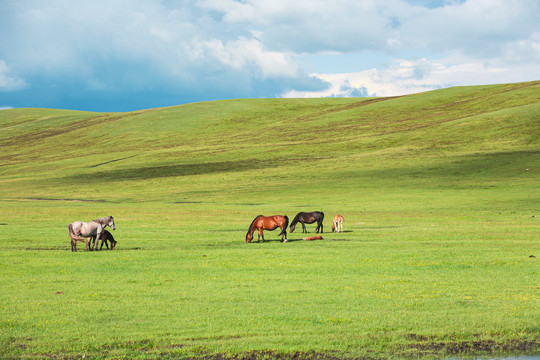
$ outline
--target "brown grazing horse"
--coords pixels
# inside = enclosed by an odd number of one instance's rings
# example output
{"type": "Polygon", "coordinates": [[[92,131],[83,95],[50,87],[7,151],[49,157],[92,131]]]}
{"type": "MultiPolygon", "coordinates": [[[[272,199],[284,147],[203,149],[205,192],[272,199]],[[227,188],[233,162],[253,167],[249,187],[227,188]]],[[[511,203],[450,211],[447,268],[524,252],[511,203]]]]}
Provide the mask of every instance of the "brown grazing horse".
{"type": "MultiPolygon", "coordinates": [[[[111,246],[110,250],[114,250],[117,243],[113,236],[109,231],[105,230],[102,231],[100,239],[103,241],[101,242],[100,251],[103,247],[103,244],[105,244],[106,248],[109,249],[109,247],[108,243],[110,240],[111,246]]],[[[95,243],[95,238],[93,238],[93,242],[95,243]]]]}
{"type": "Polygon", "coordinates": [[[316,233],[323,232],[323,225],[324,213],[322,212],[316,211],[314,212],[308,212],[310,213],[302,212],[298,213],[295,217],[291,223],[290,228],[290,233],[292,233],[295,229],[296,224],[299,222],[301,223],[303,229],[302,233],[307,233],[306,226],[305,228],[305,223],[310,224],[317,222],[316,233]]]}
{"type": "Polygon", "coordinates": [[[278,226],[282,230],[280,234],[278,234],[282,236],[281,242],[287,242],[287,229],[289,221],[288,217],[279,215],[272,216],[268,216],[258,215],[252,222],[247,232],[245,241],[247,243],[251,242],[253,238],[253,234],[256,228],[258,231],[258,242],[260,241],[261,235],[263,243],[265,241],[264,237],[263,230],[275,230],[278,226]]]}
{"type": "Polygon", "coordinates": [[[343,216],[338,214],[339,215],[334,216],[332,222],[332,232],[343,232],[343,223],[344,219],[343,216]]]}
{"type": "Polygon", "coordinates": [[[101,237],[101,234],[106,226],[108,226],[115,230],[115,225],[114,220],[112,216],[108,216],[103,218],[97,219],[90,222],[83,222],[77,221],[70,224],[68,226],[69,235],[71,239],[71,251],[77,251],[76,246],[76,241],[86,242],[86,250],[89,250],[89,245],[92,239],[95,238],[97,239],[96,246],[97,251],[97,246],[101,237]]]}

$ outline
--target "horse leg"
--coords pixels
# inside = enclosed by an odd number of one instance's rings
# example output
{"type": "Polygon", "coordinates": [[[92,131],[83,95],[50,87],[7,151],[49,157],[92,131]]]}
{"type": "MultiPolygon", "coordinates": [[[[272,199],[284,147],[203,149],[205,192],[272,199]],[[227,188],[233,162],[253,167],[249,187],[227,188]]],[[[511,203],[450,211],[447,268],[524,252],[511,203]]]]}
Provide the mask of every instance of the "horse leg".
{"type": "Polygon", "coordinates": [[[262,242],[264,242],[265,241],[264,236],[263,230],[262,228],[258,230],[258,241],[259,243],[261,236],[262,238],[262,242]]]}
{"type": "Polygon", "coordinates": [[[323,221],[321,218],[319,225],[320,233],[323,233],[323,221]]]}
{"type": "Polygon", "coordinates": [[[316,233],[317,233],[321,232],[322,234],[322,222],[321,220],[317,220],[317,222],[316,233]]]}
{"type": "Polygon", "coordinates": [[[302,233],[307,233],[307,230],[304,222],[301,222],[302,227],[303,229],[302,233]]]}
{"type": "MultiPolygon", "coordinates": [[[[95,239],[96,239],[95,242],[96,240],[95,246],[95,250],[98,251],[99,239],[100,241],[101,235],[103,230],[101,229],[100,231],[98,228],[97,233],[95,239]]],[[[103,239],[102,242],[103,244],[103,239]]]]}
{"type": "MultiPolygon", "coordinates": [[[[76,237],[72,238],[71,237],[71,241],[72,251],[77,251],[77,243],[78,241],[83,242],[87,239],[79,236],[76,237]]],[[[86,242],[86,250],[88,250],[88,242],[86,242]]]]}

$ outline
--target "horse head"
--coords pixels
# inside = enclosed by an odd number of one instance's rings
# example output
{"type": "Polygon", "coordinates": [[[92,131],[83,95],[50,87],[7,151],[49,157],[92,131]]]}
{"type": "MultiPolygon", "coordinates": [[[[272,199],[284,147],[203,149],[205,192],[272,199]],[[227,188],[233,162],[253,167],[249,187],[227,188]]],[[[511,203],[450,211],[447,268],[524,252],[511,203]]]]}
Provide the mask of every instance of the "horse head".
{"type": "Polygon", "coordinates": [[[294,224],[290,225],[290,227],[289,232],[292,233],[294,232],[296,224],[294,224]]]}
{"type": "Polygon", "coordinates": [[[246,235],[246,243],[247,243],[251,242],[253,238],[253,234],[255,227],[255,225],[254,225],[257,220],[258,219],[264,215],[257,215],[250,225],[248,229],[248,231],[246,235]]]}
{"type": "Polygon", "coordinates": [[[107,225],[113,230],[115,230],[115,225],[114,221],[113,216],[109,216],[108,222],[107,225]]]}

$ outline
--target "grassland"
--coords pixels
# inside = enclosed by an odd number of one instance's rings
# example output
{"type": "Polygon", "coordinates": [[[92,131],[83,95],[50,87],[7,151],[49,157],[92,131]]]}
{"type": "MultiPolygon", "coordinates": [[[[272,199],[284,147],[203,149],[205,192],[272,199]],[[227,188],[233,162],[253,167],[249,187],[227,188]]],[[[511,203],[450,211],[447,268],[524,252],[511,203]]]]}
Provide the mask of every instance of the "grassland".
{"type": "Polygon", "coordinates": [[[0,110],[0,304],[0,358],[274,358],[368,358],[372,359],[540,353],[540,81],[526,83],[454,88],[395,98],[295,99],[230,100],[124,113],[98,113],[41,109],[0,110]],[[324,240],[307,242],[297,230],[286,244],[278,242],[278,231],[265,233],[267,243],[244,243],[247,227],[257,214],[286,214],[291,218],[299,211],[322,210],[326,213],[324,240]],[[76,220],[89,220],[108,215],[115,216],[117,251],[71,253],[66,224],[76,220]],[[345,233],[330,234],[330,218],[340,212],[345,218],[345,233]]]}

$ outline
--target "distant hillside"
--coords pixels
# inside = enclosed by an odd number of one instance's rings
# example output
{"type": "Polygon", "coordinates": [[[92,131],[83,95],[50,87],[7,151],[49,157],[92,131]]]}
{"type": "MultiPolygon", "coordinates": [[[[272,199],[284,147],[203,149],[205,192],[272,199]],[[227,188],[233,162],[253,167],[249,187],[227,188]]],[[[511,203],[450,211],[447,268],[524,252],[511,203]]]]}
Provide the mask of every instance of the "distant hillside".
{"type": "MultiPolygon", "coordinates": [[[[101,113],[40,109],[13,109],[0,111],[0,186],[11,191],[3,197],[24,197],[41,196],[60,197],[81,196],[99,199],[103,197],[124,199],[136,197],[147,199],[162,199],[170,197],[170,186],[189,188],[193,197],[214,196],[225,190],[232,194],[259,186],[259,191],[271,192],[285,185],[301,187],[303,181],[319,182],[322,186],[329,181],[350,184],[361,180],[368,184],[374,179],[381,181],[417,180],[432,177],[444,178],[477,176],[512,179],[536,174],[523,175],[523,169],[538,167],[540,151],[540,81],[487,86],[459,87],[400,97],[379,98],[270,99],[217,101],[123,113],[101,113]]],[[[188,193],[176,193],[180,198],[188,193]]]]}

